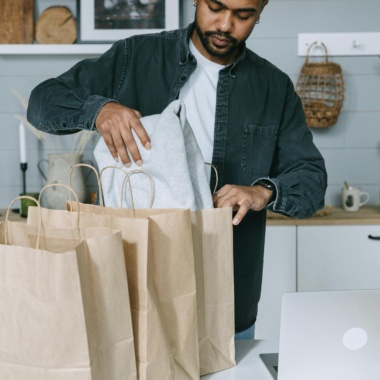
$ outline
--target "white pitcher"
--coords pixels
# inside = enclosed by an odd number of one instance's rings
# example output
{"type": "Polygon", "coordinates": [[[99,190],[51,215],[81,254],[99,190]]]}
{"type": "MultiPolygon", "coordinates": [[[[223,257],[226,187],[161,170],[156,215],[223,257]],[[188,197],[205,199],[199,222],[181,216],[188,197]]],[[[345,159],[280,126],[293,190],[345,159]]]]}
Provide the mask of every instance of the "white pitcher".
{"type": "MultiPolygon", "coordinates": [[[[47,181],[46,184],[68,184],[68,176],[70,171],[73,166],[82,162],[83,155],[75,153],[64,153],[60,154],[48,154],[48,159],[41,159],[38,163],[38,169],[44,179],[47,181]],[[46,176],[41,166],[44,161],[48,164],[48,173],[46,176]]],[[[55,186],[47,188],[45,192],[45,197],[46,207],[53,209],[65,209],[66,202],[69,198],[68,191],[63,187],[55,186]]],[[[71,186],[77,195],[80,202],[84,202],[86,197],[85,180],[81,168],[73,171],[71,178],[71,186]]]]}

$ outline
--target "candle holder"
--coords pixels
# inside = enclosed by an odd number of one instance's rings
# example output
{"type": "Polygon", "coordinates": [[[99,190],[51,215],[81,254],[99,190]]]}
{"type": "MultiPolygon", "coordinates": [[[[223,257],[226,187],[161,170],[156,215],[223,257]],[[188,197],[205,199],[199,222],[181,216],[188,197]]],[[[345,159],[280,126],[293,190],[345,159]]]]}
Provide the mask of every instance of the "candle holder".
{"type": "MultiPolygon", "coordinates": [[[[29,194],[26,190],[26,177],[27,163],[20,163],[20,167],[22,172],[22,186],[23,190],[20,196],[24,196],[26,195],[35,198],[37,201],[40,193],[36,192],[29,192],[29,194]]],[[[23,198],[25,199],[21,199],[20,209],[20,213],[21,217],[27,217],[28,213],[28,207],[31,206],[35,206],[38,204],[37,203],[27,198],[23,198]]]]}
{"type": "Polygon", "coordinates": [[[28,166],[27,163],[20,163],[20,167],[22,172],[22,183],[23,189],[22,193],[25,194],[26,194],[26,171],[28,166]]]}

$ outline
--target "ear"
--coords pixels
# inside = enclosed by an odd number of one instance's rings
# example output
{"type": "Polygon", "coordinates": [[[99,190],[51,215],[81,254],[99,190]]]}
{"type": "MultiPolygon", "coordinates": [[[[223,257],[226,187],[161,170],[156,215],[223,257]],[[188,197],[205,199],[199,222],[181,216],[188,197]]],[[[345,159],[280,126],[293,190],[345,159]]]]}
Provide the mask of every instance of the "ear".
{"type": "Polygon", "coordinates": [[[261,6],[260,9],[260,13],[263,11],[264,7],[268,4],[269,0],[262,0],[261,6]]]}

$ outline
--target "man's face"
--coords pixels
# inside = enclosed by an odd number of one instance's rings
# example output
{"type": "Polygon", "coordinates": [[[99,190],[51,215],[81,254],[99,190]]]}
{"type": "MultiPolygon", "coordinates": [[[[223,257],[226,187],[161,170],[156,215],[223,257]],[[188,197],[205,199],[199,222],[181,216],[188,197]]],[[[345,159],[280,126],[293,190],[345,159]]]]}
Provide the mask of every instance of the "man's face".
{"type": "Polygon", "coordinates": [[[232,62],[239,53],[240,49],[244,42],[249,36],[260,17],[262,10],[269,0],[197,0],[197,4],[195,18],[195,29],[192,36],[192,41],[199,51],[207,58],[214,62],[222,64],[228,64],[232,62]]]}

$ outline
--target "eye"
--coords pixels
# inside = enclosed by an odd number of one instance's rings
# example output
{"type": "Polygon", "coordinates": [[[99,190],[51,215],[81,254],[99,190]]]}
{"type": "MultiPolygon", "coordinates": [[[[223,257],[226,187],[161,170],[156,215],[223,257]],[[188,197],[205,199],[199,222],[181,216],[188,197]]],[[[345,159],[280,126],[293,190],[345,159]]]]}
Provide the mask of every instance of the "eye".
{"type": "Polygon", "coordinates": [[[220,11],[221,9],[221,7],[211,7],[210,5],[208,6],[210,11],[215,13],[220,11]]]}
{"type": "Polygon", "coordinates": [[[237,13],[236,15],[239,20],[245,21],[251,18],[253,16],[250,14],[245,14],[237,13]]]}

